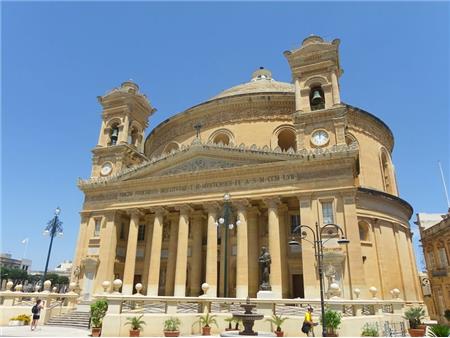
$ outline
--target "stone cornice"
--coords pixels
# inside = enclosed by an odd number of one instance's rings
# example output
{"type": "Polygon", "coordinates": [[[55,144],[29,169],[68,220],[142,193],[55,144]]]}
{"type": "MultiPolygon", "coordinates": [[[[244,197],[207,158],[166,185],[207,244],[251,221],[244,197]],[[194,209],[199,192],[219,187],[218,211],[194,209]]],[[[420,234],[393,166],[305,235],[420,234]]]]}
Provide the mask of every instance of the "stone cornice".
{"type": "MultiPolygon", "coordinates": [[[[111,176],[91,178],[86,180],[79,179],[78,184],[81,190],[107,185],[126,180],[131,179],[146,171],[151,171],[152,167],[155,168],[164,161],[169,165],[176,157],[190,152],[205,153],[212,150],[227,158],[235,156],[243,157],[250,159],[259,160],[259,162],[268,162],[292,160],[300,160],[305,162],[326,160],[333,158],[351,155],[355,157],[359,149],[355,143],[349,146],[345,145],[336,145],[329,148],[315,148],[309,151],[305,149],[296,152],[291,149],[288,151],[283,151],[278,147],[275,149],[271,149],[267,146],[260,148],[255,145],[247,147],[243,144],[236,146],[231,145],[227,146],[212,144],[195,144],[188,146],[184,146],[170,153],[152,158],[151,160],[121,171],[111,176]]],[[[168,176],[175,176],[181,174],[165,175],[168,176]]]]}

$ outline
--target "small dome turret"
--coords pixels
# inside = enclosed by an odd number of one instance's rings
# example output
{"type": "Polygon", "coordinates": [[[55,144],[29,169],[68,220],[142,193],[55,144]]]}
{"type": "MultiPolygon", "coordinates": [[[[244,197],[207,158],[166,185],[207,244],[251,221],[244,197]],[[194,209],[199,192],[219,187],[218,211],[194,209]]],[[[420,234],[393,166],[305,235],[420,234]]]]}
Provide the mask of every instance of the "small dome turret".
{"type": "Polygon", "coordinates": [[[252,76],[251,81],[264,80],[271,80],[272,78],[272,74],[270,70],[263,68],[265,67],[260,67],[260,68],[252,73],[252,76]]]}

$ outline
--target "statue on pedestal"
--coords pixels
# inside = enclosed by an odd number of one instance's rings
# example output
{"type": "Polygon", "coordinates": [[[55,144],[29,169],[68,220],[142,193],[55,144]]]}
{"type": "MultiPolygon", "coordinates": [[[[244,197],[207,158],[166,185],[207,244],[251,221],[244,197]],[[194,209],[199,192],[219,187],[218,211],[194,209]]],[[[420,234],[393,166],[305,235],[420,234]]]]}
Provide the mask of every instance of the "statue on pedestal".
{"type": "Polygon", "coordinates": [[[261,253],[259,257],[259,261],[261,274],[261,279],[260,290],[265,291],[271,291],[270,278],[270,271],[271,257],[269,252],[267,248],[266,247],[262,247],[261,249],[261,253]]]}

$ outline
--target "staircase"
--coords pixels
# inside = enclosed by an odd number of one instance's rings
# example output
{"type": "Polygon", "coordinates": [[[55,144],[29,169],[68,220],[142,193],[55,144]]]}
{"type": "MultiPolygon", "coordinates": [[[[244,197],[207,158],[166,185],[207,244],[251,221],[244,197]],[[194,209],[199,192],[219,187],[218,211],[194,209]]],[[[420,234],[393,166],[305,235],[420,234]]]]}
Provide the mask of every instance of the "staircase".
{"type": "Polygon", "coordinates": [[[45,324],[52,326],[59,326],[72,327],[83,328],[88,329],[89,325],[90,316],[90,312],[75,311],[58,316],[53,317],[45,324]]]}

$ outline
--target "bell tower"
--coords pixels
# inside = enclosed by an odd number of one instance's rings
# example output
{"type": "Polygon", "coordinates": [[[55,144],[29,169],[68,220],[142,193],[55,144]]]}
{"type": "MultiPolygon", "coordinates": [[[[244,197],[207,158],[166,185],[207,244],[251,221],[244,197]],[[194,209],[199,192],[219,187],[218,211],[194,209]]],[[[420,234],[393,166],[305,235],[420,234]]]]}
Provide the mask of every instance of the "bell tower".
{"type": "Polygon", "coordinates": [[[91,177],[108,176],[130,166],[140,163],[146,159],[144,152],[145,130],[148,126],[148,118],[157,110],[152,107],[150,102],[144,94],[140,93],[138,85],[131,81],[126,81],[118,88],[112,90],[103,96],[99,96],[98,99],[103,108],[102,115],[102,122],[97,146],[92,150],[93,154],[93,163],[91,177]]]}
{"type": "Polygon", "coordinates": [[[285,51],[284,54],[287,59],[291,69],[293,81],[295,85],[295,104],[296,110],[293,117],[295,127],[297,132],[297,149],[325,147],[345,143],[345,106],[341,104],[340,95],[339,78],[343,73],[339,61],[339,49],[340,40],[336,39],[328,43],[318,36],[312,35],[304,39],[300,48],[290,51],[285,51]]]}

